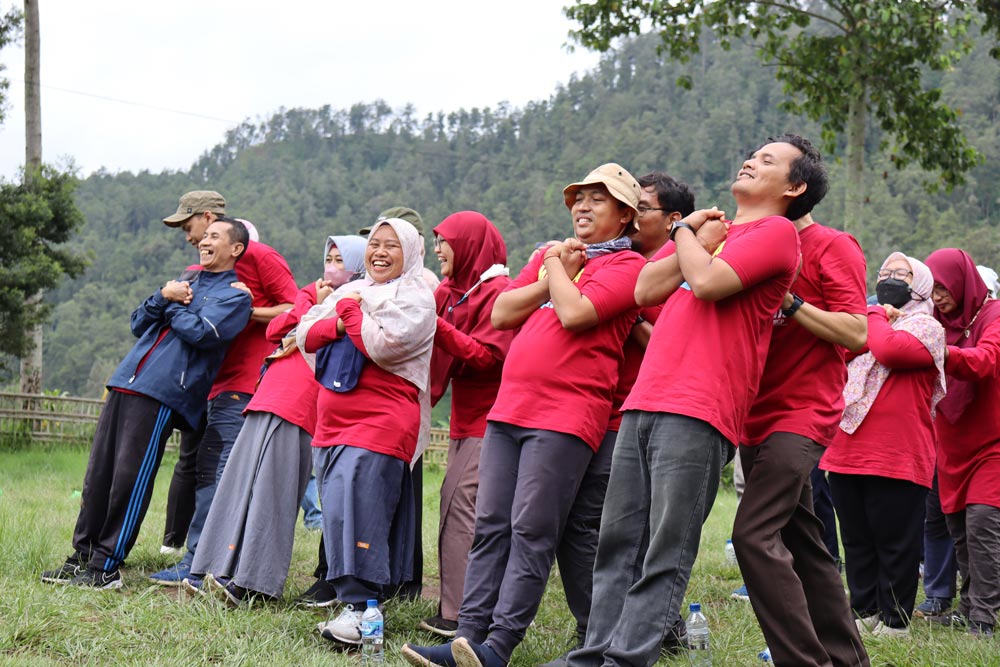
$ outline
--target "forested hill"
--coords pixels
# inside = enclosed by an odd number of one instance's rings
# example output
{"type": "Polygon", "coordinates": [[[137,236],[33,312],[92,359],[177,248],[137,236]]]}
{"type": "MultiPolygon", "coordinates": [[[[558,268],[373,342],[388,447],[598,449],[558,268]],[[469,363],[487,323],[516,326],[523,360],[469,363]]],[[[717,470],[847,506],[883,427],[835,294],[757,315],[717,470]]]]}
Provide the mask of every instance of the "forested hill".
{"type": "MultiPolygon", "coordinates": [[[[264,241],[285,254],[300,285],[320,276],[323,241],[328,234],[353,232],[391,205],[410,205],[422,213],[429,228],[453,211],[476,208],[490,218],[506,236],[512,270],[519,270],[535,242],[572,233],[561,195],[562,188],[602,162],[619,161],[637,176],[655,169],[665,169],[694,186],[698,204],[733,210],[728,188],[746,151],[769,135],[789,130],[819,139],[818,127],[779,110],[784,96],[768,68],[760,66],[749,46],[718,49],[706,39],[704,53],[682,67],[657,56],[655,40],[639,39],[544,100],[516,109],[507,105],[414,117],[413,109],[390,109],[383,103],[359,104],[349,109],[287,109],[262,122],[243,124],[203,156],[187,173],[92,174],[80,183],[77,200],[88,221],[77,241],[93,258],[85,275],[49,295],[58,304],[46,334],[44,386],[86,396],[99,395],[104,381],[133,341],[128,329],[128,314],[142,299],[197,258],[178,231],[166,228],[159,220],[174,211],[179,196],[189,189],[216,189],[225,195],[230,213],[256,222],[264,241]],[[685,73],[695,81],[691,91],[678,88],[674,82],[685,73]]],[[[866,222],[858,234],[872,265],[894,248],[922,257],[938,245],[967,247],[979,262],[1000,264],[998,221],[1000,65],[989,59],[985,42],[943,79],[946,98],[963,109],[963,120],[973,144],[986,154],[987,162],[970,175],[968,185],[950,194],[929,195],[920,186],[927,176],[915,170],[896,172],[887,156],[873,157],[866,222]]],[[[816,213],[817,219],[837,227],[841,209],[840,166],[833,165],[834,188],[816,213]]],[[[868,143],[873,154],[881,141],[874,135],[868,143]]],[[[436,268],[428,239],[428,265],[436,268]]]]}

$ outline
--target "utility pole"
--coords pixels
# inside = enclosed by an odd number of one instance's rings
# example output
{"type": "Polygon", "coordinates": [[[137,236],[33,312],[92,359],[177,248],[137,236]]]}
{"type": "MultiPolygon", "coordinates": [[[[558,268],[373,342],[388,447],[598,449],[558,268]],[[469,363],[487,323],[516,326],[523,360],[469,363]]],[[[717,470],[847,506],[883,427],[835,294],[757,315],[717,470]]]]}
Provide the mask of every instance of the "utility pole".
{"type": "MultiPolygon", "coordinates": [[[[42,157],[41,140],[40,83],[40,26],[38,0],[24,0],[25,32],[25,76],[26,158],[24,176],[26,184],[40,174],[42,157]]],[[[22,393],[41,394],[43,335],[42,324],[38,323],[33,330],[34,349],[20,361],[20,389],[22,393]]],[[[38,292],[29,299],[37,303],[42,299],[42,293],[38,292]]]]}

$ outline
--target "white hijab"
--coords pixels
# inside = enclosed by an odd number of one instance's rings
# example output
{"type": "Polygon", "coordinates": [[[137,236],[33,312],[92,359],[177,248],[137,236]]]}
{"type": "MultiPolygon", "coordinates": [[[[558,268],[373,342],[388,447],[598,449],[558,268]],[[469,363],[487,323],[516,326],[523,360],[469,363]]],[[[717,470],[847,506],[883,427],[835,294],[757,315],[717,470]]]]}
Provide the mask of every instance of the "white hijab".
{"type": "MultiPolygon", "coordinates": [[[[301,319],[296,334],[299,349],[304,350],[307,333],[316,321],[337,317],[336,304],[346,293],[357,293],[361,295],[360,305],[363,315],[361,334],[369,358],[382,368],[409,381],[421,391],[426,391],[428,387],[430,361],[436,327],[436,312],[433,294],[422,278],[422,242],[417,230],[409,223],[397,217],[376,222],[369,235],[369,239],[384,224],[390,225],[401,243],[404,256],[404,267],[401,276],[387,283],[376,283],[367,271],[364,278],[350,282],[338,288],[321,304],[314,305],[301,319]]],[[[315,368],[315,355],[302,353],[311,367],[315,368]]]]}

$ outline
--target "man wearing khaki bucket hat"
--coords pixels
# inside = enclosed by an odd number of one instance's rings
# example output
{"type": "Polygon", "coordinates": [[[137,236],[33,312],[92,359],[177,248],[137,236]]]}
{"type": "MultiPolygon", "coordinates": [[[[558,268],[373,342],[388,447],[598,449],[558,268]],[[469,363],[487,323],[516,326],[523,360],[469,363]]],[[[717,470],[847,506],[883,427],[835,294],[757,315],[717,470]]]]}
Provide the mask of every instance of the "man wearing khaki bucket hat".
{"type": "MultiPolygon", "coordinates": [[[[469,557],[456,638],[451,644],[432,647],[405,645],[403,655],[413,665],[506,665],[537,611],[557,551],[563,580],[589,579],[590,562],[574,557],[595,545],[567,544],[565,528],[579,492],[587,492],[603,463],[612,397],[625,342],[639,313],[633,297],[635,282],[645,260],[632,250],[627,233],[633,227],[642,188],[629,172],[618,164],[607,163],[564,189],[564,201],[571,214],[574,236],[535,255],[495,302],[491,319],[497,329],[520,329],[507,355],[497,398],[489,415],[480,462],[480,476],[473,547],[469,557]],[[572,406],[573,419],[565,419],[566,406],[572,406]]],[[[569,531],[581,539],[597,539],[591,533],[569,531]]]]}

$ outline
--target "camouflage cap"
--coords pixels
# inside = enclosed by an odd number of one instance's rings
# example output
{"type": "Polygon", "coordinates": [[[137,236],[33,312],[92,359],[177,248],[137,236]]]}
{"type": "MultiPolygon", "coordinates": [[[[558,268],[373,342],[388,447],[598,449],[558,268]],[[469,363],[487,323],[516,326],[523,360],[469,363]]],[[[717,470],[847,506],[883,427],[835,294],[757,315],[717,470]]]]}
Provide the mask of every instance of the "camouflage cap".
{"type": "MultiPolygon", "coordinates": [[[[422,237],[424,234],[424,228],[421,216],[413,209],[407,207],[397,206],[382,211],[377,217],[375,222],[391,218],[396,218],[404,220],[413,225],[422,237]]],[[[359,230],[359,234],[367,237],[370,233],[373,226],[369,225],[359,230]]]]}
{"type": "Polygon", "coordinates": [[[164,223],[171,227],[178,227],[192,216],[209,211],[221,215],[225,214],[225,200],[222,195],[214,191],[191,191],[181,196],[178,208],[175,214],[163,219],[164,223]]]}

